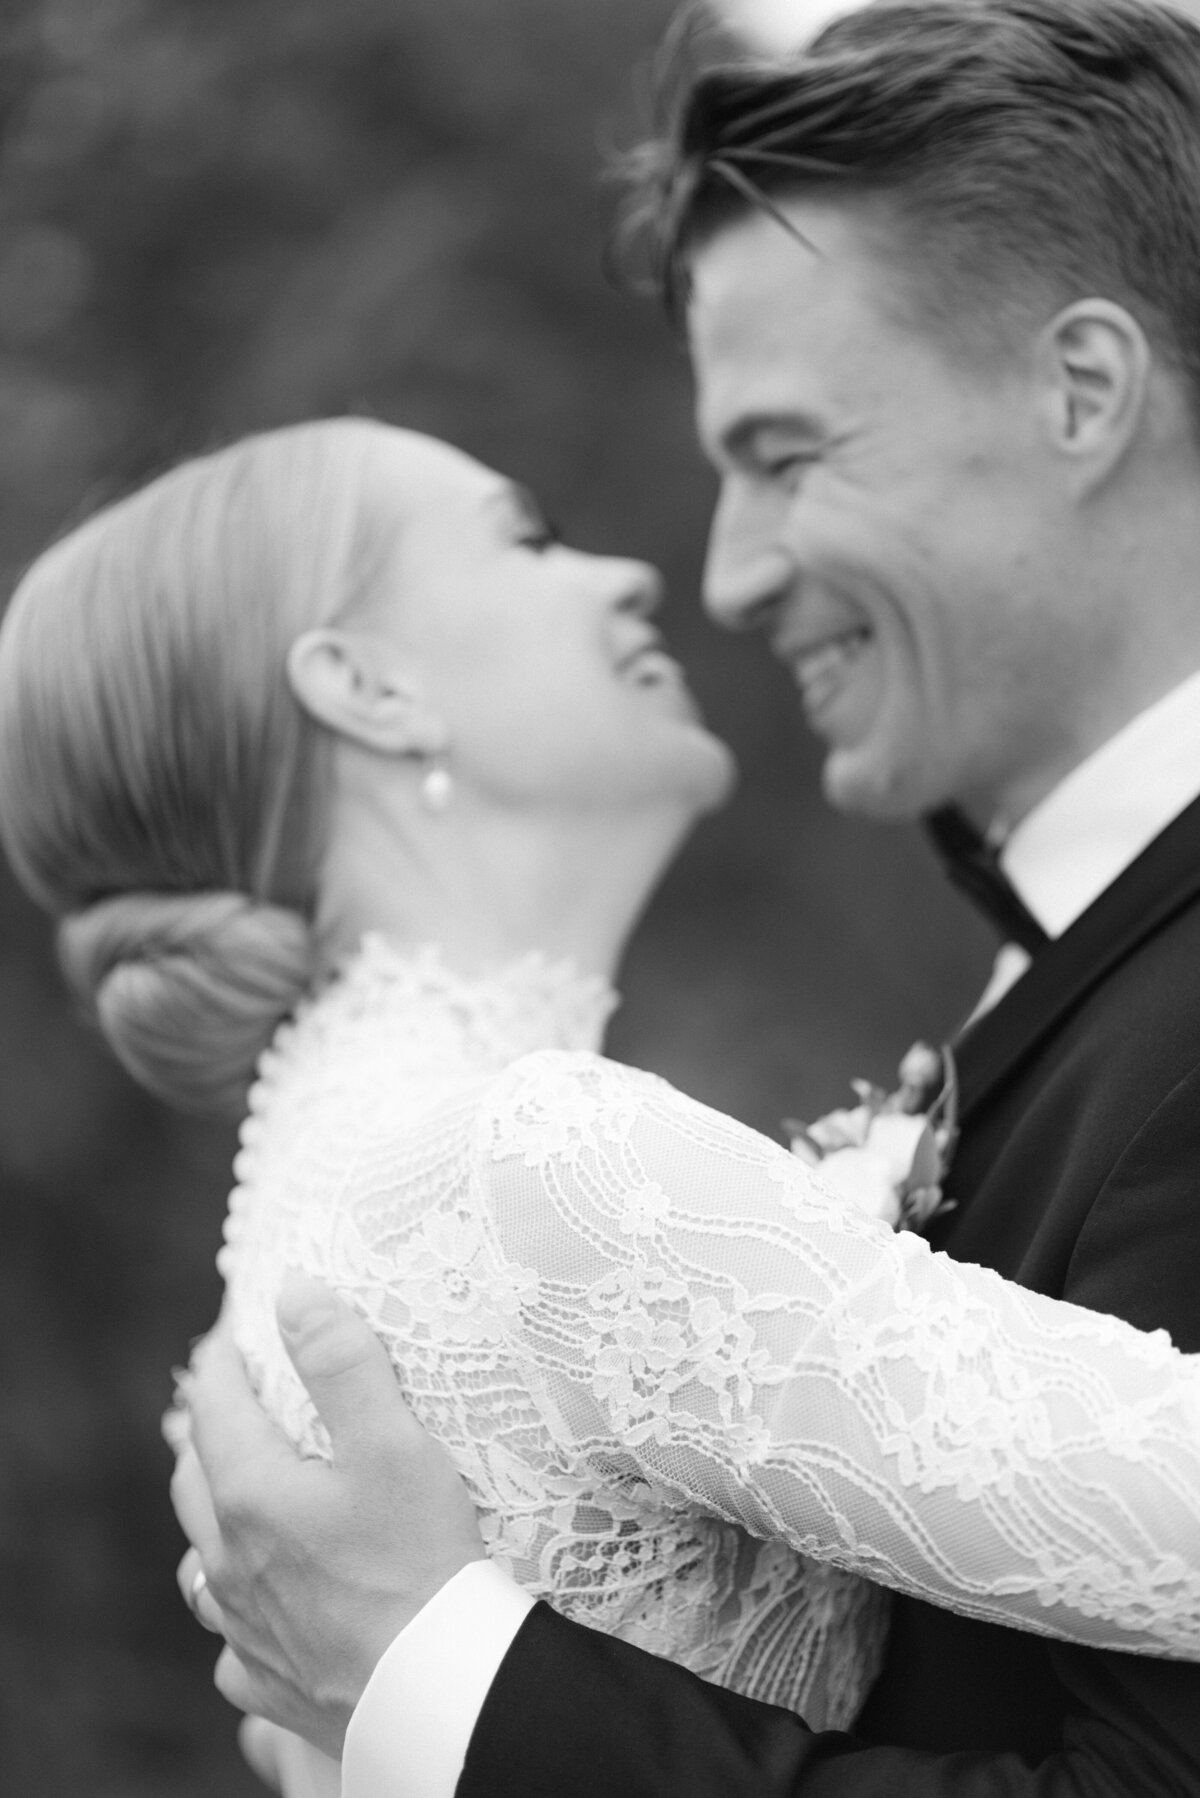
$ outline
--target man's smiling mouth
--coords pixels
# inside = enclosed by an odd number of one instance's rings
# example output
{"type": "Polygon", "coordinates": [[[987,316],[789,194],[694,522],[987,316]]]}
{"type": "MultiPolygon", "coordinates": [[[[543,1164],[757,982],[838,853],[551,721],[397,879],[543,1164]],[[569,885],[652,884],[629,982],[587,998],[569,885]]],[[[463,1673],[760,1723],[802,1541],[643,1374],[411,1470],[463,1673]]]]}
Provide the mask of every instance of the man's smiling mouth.
{"type": "Polygon", "coordinates": [[[841,688],[848,674],[873,639],[873,632],[865,626],[855,626],[805,648],[781,646],[781,653],[793,672],[806,708],[810,712],[818,711],[832,699],[841,688]]]}

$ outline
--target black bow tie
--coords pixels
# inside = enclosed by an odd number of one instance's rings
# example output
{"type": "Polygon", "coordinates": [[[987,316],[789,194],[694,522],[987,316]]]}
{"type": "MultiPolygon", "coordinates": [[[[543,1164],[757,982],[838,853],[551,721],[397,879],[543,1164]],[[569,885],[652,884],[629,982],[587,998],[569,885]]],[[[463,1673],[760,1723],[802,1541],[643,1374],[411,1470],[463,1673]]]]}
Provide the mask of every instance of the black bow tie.
{"type": "Polygon", "coordinates": [[[1042,927],[1027,909],[1000,866],[998,851],[991,846],[964,814],[951,805],[926,816],[925,827],[950,882],[960,890],[994,923],[1004,941],[1016,943],[1032,955],[1050,940],[1042,927]]]}

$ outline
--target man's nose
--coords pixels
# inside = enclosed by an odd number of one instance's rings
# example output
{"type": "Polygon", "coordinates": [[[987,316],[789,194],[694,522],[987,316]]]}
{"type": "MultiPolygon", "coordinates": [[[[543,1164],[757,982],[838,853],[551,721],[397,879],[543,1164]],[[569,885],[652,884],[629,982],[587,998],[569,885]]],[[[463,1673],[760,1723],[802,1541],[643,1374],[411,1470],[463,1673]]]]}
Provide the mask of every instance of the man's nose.
{"type": "Polygon", "coordinates": [[[766,513],[725,491],[720,498],[711,528],[703,580],[704,607],[714,622],[727,629],[743,630],[763,625],[794,583],[796,573],[792,558],[780,542],[766,513]]]}

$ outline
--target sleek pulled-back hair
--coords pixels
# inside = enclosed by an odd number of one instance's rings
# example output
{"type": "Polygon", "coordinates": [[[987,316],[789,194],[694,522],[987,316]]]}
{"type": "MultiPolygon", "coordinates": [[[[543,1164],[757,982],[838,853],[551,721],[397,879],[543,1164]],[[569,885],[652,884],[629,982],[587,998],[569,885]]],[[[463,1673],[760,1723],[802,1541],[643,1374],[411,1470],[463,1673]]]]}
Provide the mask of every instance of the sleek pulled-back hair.
{"type": "Polygon", "coordinates": [[[675,98],[667,129],[633,161],[632,224],[648,231],[657,282],[673,306],[686,296],[689,255],[737,214],[805,193],[885,198],[907,280],[896,297],[959,349],[1004,351],[1013,324],[1083,297],[1106,297],[1133,310],[1157,351],[1186,381],[1195,416],[1200,420],[1200,27],[1157,0],[878,0],[831,23],[793,60],[670,71],[675,98]]]}
{"type": "Polygon", "coordinates": [[[366,420],[333,420],[268,432],[185,464],[91,518],[43,553],[23,579],[0,627],[0,841],[22,885],[59,923],[60,950],[67,973],[126,1066],[153,1091],[190,1109],[240,1108],[258,1055],[312,980],[310,922],[326,819],[329,739],[293,698],[285,668],[296,636],[348,612],[379,560],[381,527],[365,502],[382,427],[366,420]]]}

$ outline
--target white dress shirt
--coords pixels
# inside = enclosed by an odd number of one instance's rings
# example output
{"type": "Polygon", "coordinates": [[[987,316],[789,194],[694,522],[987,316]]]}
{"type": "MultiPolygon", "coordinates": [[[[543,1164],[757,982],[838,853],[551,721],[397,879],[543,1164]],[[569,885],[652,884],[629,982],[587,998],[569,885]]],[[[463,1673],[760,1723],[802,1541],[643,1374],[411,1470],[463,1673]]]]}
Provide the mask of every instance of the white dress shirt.
{"type": "MultiPolygon", "coordinates": [[[[533,1602],[507,1575],[483,1560],[470,1565],[453,1577],[395,1640],[377,1666],[347,1731],[342,1770],[342,1798],[452,1798],[487,1693],[533,1602]]],[[[1007,834],[1000,851],[1001,865],[1027,908],[1052,939],[1066,930],[1200,793],[1200,673],[1196,673],[1135,719],[1088,758],[1007,834]]],[[[993,974],[975,1015],[995,1004],[1029,966],[1029,954],[1011,943],[1000,951],[993,974]]]]}

